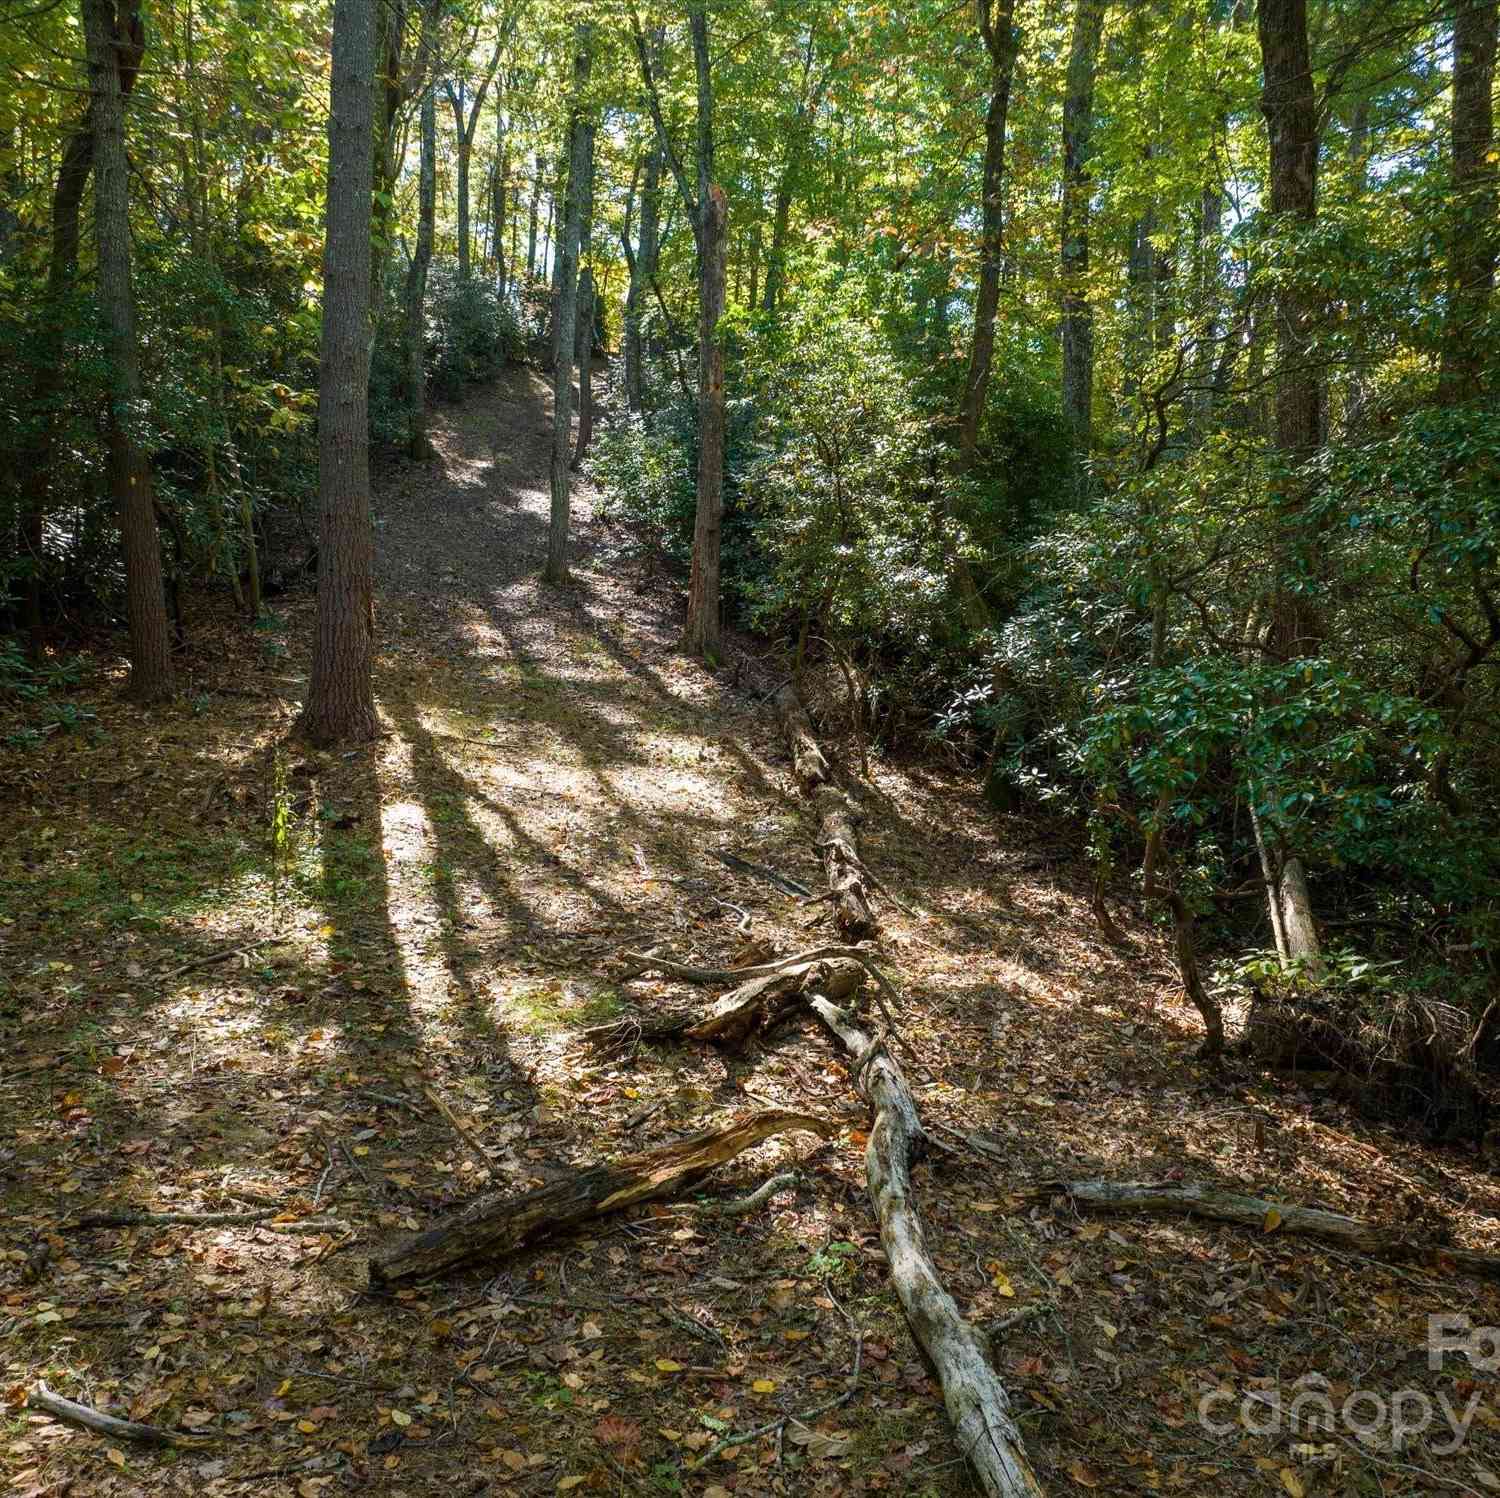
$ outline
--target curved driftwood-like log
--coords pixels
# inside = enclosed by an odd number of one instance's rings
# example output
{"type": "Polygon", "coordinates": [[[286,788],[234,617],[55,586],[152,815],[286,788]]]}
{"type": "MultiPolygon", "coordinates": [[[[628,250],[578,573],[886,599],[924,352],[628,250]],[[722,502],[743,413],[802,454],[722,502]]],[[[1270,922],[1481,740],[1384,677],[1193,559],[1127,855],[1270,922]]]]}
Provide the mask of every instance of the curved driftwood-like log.
{"type": "Polygon", "coordinates": [[[767,1137],[796,1128],[827,1139],[837,1128],[829,1119],[774,1108],[751,1114],[720,1130],[707,1131],[611,1164],[590,1167],[552,1184],[524,1194],[491,1193],[476,1199],[448,1220],[369,1262],[370,1283],[376,1287],[425,1280],[474,1260],[492,1258],[640,1203],[681,1196],[715,1168],[767,1137]]]}
{"type": "Polygon", "coordinates": [[[1180,1213],[1261,1231],[1317,1238],[1365,1255],[1394,1259],[1439,1259],[1487,1278],[1500,1279],[1500,1256],[1414,1238],[1386,1226],[1322,1209],[1271,1201],[1204,1185],[1173,1182],[1116,1182],[1105,1180],[1043,1182],[1026,1189],[1025,1194],[1035,1200],[1063,1194],[1079,1205],[1107,1211],[1154,1213],[1180,1213]]]}
{"type": "Polygon", "coordinates": [[[822,853],[837,927],[847,942],[855,943],[875,936],[879,928],[869,904],[868,877],[859,853],[857,828],[862,815],[836,784],[831,769],[818,744],[809,718],[792,685],[785,685],[775,695],[774,702],[792,758],[794,776],[803,795],[812,803],[818,825],[818,847],[822,853]]]}
{"type": "Polygon", "coordinates": [[[876,1112],[866,1151],[867,1179],[893,1283],[913,1333],[935,1367],[957,1441],[990,1498],[1039,1498],[1043,1491],[1031,1467],[1005,1391],[989,1361],[980,1338],[943,1285],[926,1246],[924,1229],[910,1181],[910,1162],[923,1143],[923,1129],[903,1073],[882,1042],[863,1033],[848,1014],[824,998],[814,996],[809,1006],[854,1060],[854,1077],[876,1112]]]}

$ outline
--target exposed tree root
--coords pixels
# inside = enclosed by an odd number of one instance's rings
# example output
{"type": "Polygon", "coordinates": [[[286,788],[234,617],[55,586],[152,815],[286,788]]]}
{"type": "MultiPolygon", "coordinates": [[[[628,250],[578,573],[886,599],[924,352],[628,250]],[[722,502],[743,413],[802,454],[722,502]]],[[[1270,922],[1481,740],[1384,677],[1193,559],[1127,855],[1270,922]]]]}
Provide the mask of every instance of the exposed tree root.
{"type": "Polygon", "coordinates": [[[1255,1229],[1317,1238],[1366,1255],[1397,1260],[1437,1260],[1490,1279],[1500,1279],[1500,1256],[1410,1237],[1396,1229],[1322,1209],[1270,1201],[1203,1185],[1172,1182],[1115,1182],[1102,1180],[1040,1182],[1024,1193],[1037,1200],[1063,1194],[1076,1204],[1106,1211],[1180,1213],[1255,1229]]]}
{"type": "Polygon", "coordinates": [[[852,943],[877,935],[878,925],[869,904],[867,888],[871,881],[860,858],[857,827],[863,815],[835,783],[832,771],[817,742],[812,725],[794,687],[788,683],[775,694],[774,703],[792,756],[794,776],[803,795],[812,803],[818,822],[817,845],[822,853],[837,926],[843,938],[852,943]]]}
{"type": "Polygon", "coordinates": [[[640,1203],[673,1198],[688,1191],[709,1172],[767,1137],[797,1128],[827,1139],[837,1125],[820,1117],[782,1110],[767,1110],[744,1117],[726,1128],[705,1132],[608,1165],[596,1165],[525,1194],[493,1193],[480,1197],[445,1222],[370,1260],[369,1279],[377,1287],[428,1279],[471,1261],[493,1258],[640,1203]]]}
{"type": "Polygon", "coordinates": [[[914,1336],[936,1368],[957,1441],[990,1498],[1039,1498],[1043,1491],[1030,1465],[1005,1390],[991,1366],[982,1343],[939,1278],[926,1244],[924,1229],[910,1181],[910,1164],[926,1139],[902,1070],[888,1051],[858,1028],[850,1016],[825,998],[813,996],[809,1006],[859,1066],[861,1090],[876,1112],[865,1155],[868,1184],[894,1286],[914,1336]]]}

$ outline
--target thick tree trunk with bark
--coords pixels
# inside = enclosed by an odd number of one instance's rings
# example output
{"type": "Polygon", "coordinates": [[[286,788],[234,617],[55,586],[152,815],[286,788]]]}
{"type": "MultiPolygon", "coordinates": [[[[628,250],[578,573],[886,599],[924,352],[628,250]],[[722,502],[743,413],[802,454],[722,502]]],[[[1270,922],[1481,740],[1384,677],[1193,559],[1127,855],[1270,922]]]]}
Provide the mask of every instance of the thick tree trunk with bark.
{"type": "Polygon", "coordinates": [[[524,1194],[496,1193],[480,1197],[447,1221],[368,1263],[370,1283],[378,1287],[426,1280],[471,1262],[496,1258],[530,1244],[646,1202],[663,1200],[686,1194],[716,1167],[765,1139],[790,1130],[806,1131],[826,1139],[836,1131],[836,1125],[818,1117],[780,1110],[754,1113],[721,1130],[707,1131],[620,1161],[577,1171],[552,1184],[524,1194]]]}
{"type": "Polygon", "coordinates": [[[131,658],[130,694],[142,702],[170,697],[174,683],[151,467],[139,435],[145,419],[132,279],[122,68],[138,66],[144,44],[139,9],[122,6],[118,18],[113,0],[84,0],[83,17],[87,43],[94,167],[99,299],[104,319],[111,380],[108,438],[109,479],[122,530],[131,658]]]}
{"type": "Polygon", "coordinates": [[[430,73],[436,64],[438,17],[437,0],[428,0],[422,11],[421,66],[427,76],[422,87],[419,130],[420,142],[418,221],[416,240],[405,290],[409,455],[419,462],[431,454],[431,445],[427,434],[425,364],[425,298],[434,240],[436,196],[436,84],[430,73]]]}
{"type": "MultiPolygon", "coordinates": [[[[1309,535],[1301,479],[1293,472],[1314,457],[1322,441],[1323,381],[1315,358],[1314,327],[1319,311],[1317,298],[1296,273],[1276,288],[1277,366],[1275,389],[1275,439],[1288,472],[1279,501],[1277,573],[1271,633],[1272,649],[1286,661],[1316,653],[1322,629],[1311,590],[1321,572],[1321,541],[1309,535]]],[[[1262,108],[1270,138],[1270,209],[1280,233],[1295,234],[1316,221],[1319,138],[1316,96],[1308,42],[1306,0],[1260,0],[1257,15],[1263,66],[1262,108]]],[[[1290,956],[1321,968],[1320,950],[1302,863],[1293,855],[1283,861],[1278,891],[1281,924],[1290,956]]]]}
{"type": "Polygon", "coordinates": [[[868,876],[859,852],[857,828],[862,815],[836,784],[831,769],[818,744],[809,718],[793,687],[783,686],[773,699],[792,758],[794,776],[803,795],[812,803],[817,821],[817,845],[822,853],[837,927],[847,942],[855,943],[878,935],[878,924],[869,905],[868,876]]]}
{"type": "Polygon", "coordinates": [[[570,476],[572,393],[572,374],[577,318],[577,271],[581,218],[588,168],[588,136],[580,99],[590,77],[592,40],[589,27],[580,25],[575,35],[574,100],[569,123],[567,186],[554,279],[554,311],[552,387],[554,404],[550,474],[551,508],[547,562],[544,576],[548,582],[559,584],[566,580],[570,516],[570,476]]]}
{"type": "Polygon", "coordinates": [[[372,78],[374,63],[374,0],[335,0],[329,126],[329,163],[324,264],[324,304],[319,373],[319,481],[321,505],[317,609],[309,689],[298,727],[314,744],[366,741],[379,733],[372,686],[373,634],[373,556],[368,453],[368,385],[371,297],[371,212],[373,171],[372,78]]]}
{"type": "Polygon", "coordinates": [[[912,1185],[910,1169],[923,1150],[925,1137],[906,1078],[880,1038],[868,1036],[847,1014],[824,998],[812,997],[809,1006],[851,1057],[854,1082],[875,1110],[866,1150],[867,1181],[893,1285],[913,1334],[936,1371],[956,1440],[989,1498],[1041,1498],[1043,1490],[1030,1465],[1006,1391],[990,1363],[986,1349],[941,1280],[926,1241],[926,1232],[912,1185]]]}
{"type": "Polygon", "coordinates": [[[1063,187],[1060,254],[1062,282],[1062,397],[1064,414],[1071,431],[1080,471],[1090,449],[1094,364],[1093,316],[1087,288],[1089,264],[1089,232],[1094,86],[1107,0],[1078,0],[1070,49],[1063,112],[1063,187]]]}
{"type": "Polygon", "coordinates": [[[1452,182],[1454,215],[1449,252],[1449,289],[1439,386],[1440,398],[1449,404],[1474,399],[1483,393],[1486,365],[1484,345],[1480,333],[1494,291],[1497,251],[1497,221],[1500,217],[1500,167],[1494,159],[1494,88],[1500,7],[1495,0],[1459,0],[1453,23],[1453,98],[1451,120],[1452,182]]]}

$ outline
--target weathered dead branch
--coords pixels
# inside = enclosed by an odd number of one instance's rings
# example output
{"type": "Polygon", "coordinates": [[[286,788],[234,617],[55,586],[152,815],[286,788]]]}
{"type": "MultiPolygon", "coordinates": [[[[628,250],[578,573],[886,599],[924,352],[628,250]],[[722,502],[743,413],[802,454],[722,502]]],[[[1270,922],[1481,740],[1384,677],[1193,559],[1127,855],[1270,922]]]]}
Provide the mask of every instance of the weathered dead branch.
{"type": "Polygon", "coordinates": [[[837,1128],[830,1120],[791,1111],[767,1110],[745,1117],[722,1129],[707,1131],[607,1165],[596,1165],[526,1194],[492,1193],[480,1197],[445,1222],[406,1241],[368,1264],[370,1281],[376,1287],[427,1279],[472,1261],[493,1258],[640,1203],[679,1197],[714,1169],[767,1137],[790,1130],[803,1130],[827,1139],[837,1128]]]}
{"type": "Polygon", "coordinates": [[[1028,1461],[1007,1394],[989,1362],[982,1343],[939,1278],[926,1244],[924,1228],[911,1186],[910,1165],[926,1139],[901,1068],[887,1050],[858,1028],[850,1016],[825,998],[813,996],[809,1006],[861,1068],[860,1089],[876,1112],[865,1155],[868,1185],[895,1289],[914,1335],[936,1369],[957,1441],[990,1498],[1039,1498],[1043,1491],[1028,1461]]]}
{"type": "Polygon", "coordinates": [[[1258,1231],[1318,1238],[1368,1256],[1398,1260],[1437,1260],[1487,1278],[1500,1279],[1500,1256],[1412,1237],[1398,1229],[1322,1209],[1267,1200],[1194,1183],[1081,1180],[1038,1183],[1023,1193],[1034,1200],[1064,1195],[1077,1205],[1113,1212],[1178,1213],[1228,1223],[1258,1231]]]}
{"type": "Polygon", "coordinates": [[[869,904],[867,890],[868,876],[859,854],[858,825],[863,815],[836,783],[830,767],[817,742],[810,720],[793,686],[788,683],[775,694],[774,703],[792,756],[794,777],[802,793],[812,804],[818,824],[817,845],[822,854],[839,933],[850,943],[876,936],[879,928],[869,904]]]}
{"type": "Polygon", "coordinates": [[[223,1438],[215,1435],[181,1433],[112,1416],[56,1394],[43,1380],[27,1396],[27,1405],[60,1420],[112,1438],[155,1446],[201,1449],[215,1444],[223,1438]]]}
{"type": "Polygon", "coordinates": [[[754,1035],[768,1031],[804,1004],[805,995],[812,989],[834,998],[845,998],[859,987],[865,969],[859,962],[849,959],[803,961],[753,978],[721,997],[706,1014],[691,1012],[656,1020],[643,1020],[631,1017],[582,1031],[583,1038],[597,1044],[613,1045],[641,1040],[681,1039],[711,1042],[737,1052],[754,1035]]]}

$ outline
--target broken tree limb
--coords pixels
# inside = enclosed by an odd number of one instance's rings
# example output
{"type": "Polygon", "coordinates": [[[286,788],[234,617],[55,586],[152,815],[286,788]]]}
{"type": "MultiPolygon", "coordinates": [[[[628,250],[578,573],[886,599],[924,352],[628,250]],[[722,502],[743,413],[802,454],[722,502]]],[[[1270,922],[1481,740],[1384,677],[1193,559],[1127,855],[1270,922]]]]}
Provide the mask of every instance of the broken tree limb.
{"type": "Polygon", "coordinates": [[[490,1193],[475,1200],[445,1222],[370,1260],[369,1279],[377,1287],[424,1280],[478,1259],[490,1259],[637,1204],[682,1196],[715,1168],[776,1133],[799,1129],[828,1139],[836,1130],[836,1124],[820,1117],[784,1110],[767,1110],[743,1117],[725,1128],[704,1132],[613,1163],[583,1169],[547,1186],[524,1194],[490,1193]]]}
{"type": "Polygon", "coordinates": [[[50,1389],[44,1381],[40,1381],[27,1397],[28,1406],[60,1420],[109,1437],[157,1446],[196,1449],[209,1447],[222,1437],[202,1434],[191,1435],[114,1417],[59,1395],[50,1389]]]}
{"type": "Polygon", "coordinates": [[[1368,1256],[1400,1260],[1439,1259],[1487,1278],[1500,1279],[1500,1256],[1410,1237],[1393,1228],[1322,1209],[1270,1201],[1209,1186],[1180,1182],[1114,1182],[1106,1180],[1057,1181],[1027,1187],[1023,1195],[1038,1200],[1062,1194],[1078,1205],[1116,1212],[1177,1213],[1242,1226],[1253,1230],[1317,1238],[1368,1256]]]}
{"type": "Polygon", "coordinates": [[[439,1114],[471,1154],[481,1170],[487,1172],[491,1171],[491,1162],[481,1142],[461,1121],[435,1087],[415,1079],[422,1094],[439,1114]]]}
{"type": "Polygon", "coordinates": [[[831,998],[844,999],[857,990],[865,973],[862,963],[849,959],[807,961],[750,979],[719,999],[705,1015],[690,1013],[652,1022],[628,1018],[582,1031],[583,1038],[602,1044],[674,1038],[713,1042],[735,1052],[742,1048],[754,1034],[767,1032],[794,1010],[803,1007],[806,994],[814,990],[831,998]]]}
{"type": "Polygon", "coordinates": [[[829,958],[847,958],[859,963],[874,979],[882,996],[896,1009],[902,1007],[901,994],[864,948],[841,945],[828,945],[761,964],[733,969],[709,969],[686,964],[657,955],[656,948],[647,953],[625,952],[623,958],[638,965],[631,977],[653,968],[689,981],[706,983],[734,981],[784,972],[801,964],[829,958]]]}
{"type": "Polygon", "coordinates": [[[848,1014],[824,998],[814,996],[809,1006],[852,1058],[867,1058],[860,1089],[876,1113],[866,1149],[867,1181],[893,1283],[913,1334],[936,1368],[956,1440],[990,1498],[1039,1498],[1043,1491],[1031,1467],[1006,1392],[990,1364],[982,1342],[940,1280],[926,1244],[923,1225],[910,1182],[910,1165],[926,1138],[900,1065],[883,1047],[879,1051],[848,1014]]]}
{"type": "Polygon", "coordinates": [[[786,894],[803,899],[810,897],[813,893],[807,887],[774,869],[723,850],[713,850],[713,856],[730,868],[754,875],[786,894]]]}
{"type": "Polygon", "coordinates": [[[851,943],[876,936],[879,928],[869,904],[867,889],[869,877],[860,858],[857,828],[862,814],[835,782],[830,765],[820,749],[809,718],[793,686],[788,683],[775,694],[774,703],[792,757],[794,777],[802,794],[812,805],[818,824],[816,843],[821,852],[840,934],[851,943]]]}
{"type": "Polygon", "coordinates": [[[803,1179],[795,1170],[774,1175],[754,1191],[743,1197],[722,1202],[687,1203],[675,1203],[673,1210],[681,1212],[712,1217],[730,1217],[747,1215],[756,1210],[778,1193],[795,1187],[803,1179]]]}
{"type": "Polygon", "coordinates": [[[268,1208],[249,1211],[201,1212],[127,1212],[90,1215],[60,1225],[58,1230],[63,1233],[96,1229],[186,1225],[197,1227],[263,1223],[284,1209],[274,1205],[268,1208]]]}

